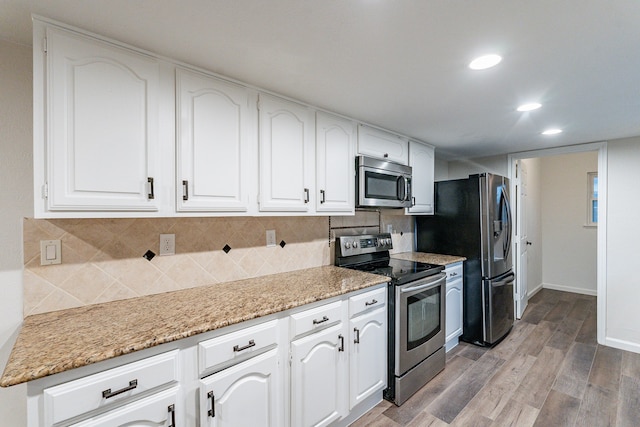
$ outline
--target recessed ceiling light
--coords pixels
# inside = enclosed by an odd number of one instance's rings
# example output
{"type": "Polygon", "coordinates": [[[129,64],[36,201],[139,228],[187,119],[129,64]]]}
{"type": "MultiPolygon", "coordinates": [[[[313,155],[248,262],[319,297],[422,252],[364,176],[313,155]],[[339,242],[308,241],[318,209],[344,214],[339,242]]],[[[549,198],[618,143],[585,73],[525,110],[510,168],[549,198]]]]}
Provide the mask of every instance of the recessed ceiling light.
{"type": "Polygon", "coordinates": [[[552,129],[548,129],[542,132],[543,135],[555,135],[563,132],[561,131],[563,130],[556,128],[550,128],[552,129]]]}
{"type": "Polygon", "coordinates": [[[501,56],[494,54],[489,54],[491,55],[486,55],[479,57],[475,59],[469,64],[469,68],[475,70],[481,70],[493,67],[494,66],[501,62],[502,58],[501,56]]]}
{"type": "Polygon", "coordinates": [[[541,107],[541,104],[539,103],[529,103],[521,105],[517,108],[517,111],[521,112],[525,112],[535,110],[541,107]]]}

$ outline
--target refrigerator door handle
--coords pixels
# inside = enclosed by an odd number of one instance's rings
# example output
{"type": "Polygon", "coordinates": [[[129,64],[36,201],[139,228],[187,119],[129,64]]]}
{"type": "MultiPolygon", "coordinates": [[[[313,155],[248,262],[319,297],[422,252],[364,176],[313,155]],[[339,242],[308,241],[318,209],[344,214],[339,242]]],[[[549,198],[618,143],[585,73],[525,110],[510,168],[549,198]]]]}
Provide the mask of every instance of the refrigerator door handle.
{"type": "Polygon", "coordinates": [[[505,255],[505,259],[508,257],[511,251],[512,235],[512,220],[510,202],[509,198],[506,191],[506,186],[505,186],[502,193],[505,202],[506,216],[506,221],[508,226],[507,229],[507,236],[506,243],[504,251],[505,255]]]}

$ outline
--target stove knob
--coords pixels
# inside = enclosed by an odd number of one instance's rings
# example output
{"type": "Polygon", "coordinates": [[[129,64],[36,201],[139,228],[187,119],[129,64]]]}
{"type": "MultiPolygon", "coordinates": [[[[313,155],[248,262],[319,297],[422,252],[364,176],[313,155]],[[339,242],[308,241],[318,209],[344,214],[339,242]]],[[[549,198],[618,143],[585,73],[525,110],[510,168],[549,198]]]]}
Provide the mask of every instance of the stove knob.
{"type": "Polygon", "coordinates": [[[378,242],[378,246],[382,247],[386,244],[385,239],[379,239],[378,242]]]}
{"type": "Polygon", "coordinates": [[[355,241],[353,243],[353,248],[357,248],[358,247],[358,243],[359,242],[355,241]]]}
{"type": "Polygon", "coordinates": [[[346,249],[350,249],[351,248],[351,244],[348,240],[344,245],[346,249]]]}
{"type": "Polygon", "coordinates": [[[389,238],[386,239],[386,244],[387,246],[391,246],[392,242],[393,241],[389,238]]]}

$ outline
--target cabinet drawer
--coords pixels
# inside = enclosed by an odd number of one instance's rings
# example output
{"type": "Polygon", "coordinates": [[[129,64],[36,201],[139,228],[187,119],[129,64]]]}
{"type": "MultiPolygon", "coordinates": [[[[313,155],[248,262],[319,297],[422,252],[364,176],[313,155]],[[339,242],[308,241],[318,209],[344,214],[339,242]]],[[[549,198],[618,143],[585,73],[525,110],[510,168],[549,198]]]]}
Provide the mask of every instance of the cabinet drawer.
{"type": "Polygon", "coordinates": [[[256,354],[261,352],[265,349],[277,345],[278,328],[278,320],[271,321],[230,333],[202,342],[198,344],[198,354],[199,372],[201,374],[227,362],[237,359],[244,360],[247,355],[256,354]]]}
{"type": "Polygon", "coordinates": [[[183,414],[176,414],[183,410],[178,400],[180,390],[178,386],[152,395],[134,402],[112,410],[104,414],[86,420],[77,424],[74,424],[69,427],[101,427],[124,426],[176,426],[176,420],[183,414]]]}
{"type": "Polygon", "coordinates": [[[178,349],[170,352],[135,362],[53,387],[44,390],[44,401],[45,425],[51,425],[93,410],[109,406],[121,400],[178,380],[178,349]]]}
{"type": "Polygon", "coordinates": [[[342,313],[342,301],[336,301],[336,302],[328,304],[312,309],[291,315],[291,337],[293,338],[312,331],[322,329],[337,322],[341,321],[342,313]]]}
{"type": "Polygon", "coordinates": [[[447,277],[445,280],[450,281],[463,278],[463,264],[461,263],[455,263],[447,266],[446,267],[444,271],[447,277]]]}
{"type": "Polygon", "coordinates": [[[383,287],[357,295],[353,296],[349,298],[349,316],[353,317],[366,310],[379,308],[384,306],[386,302],[387,292],[387,287],[383,287]]]}

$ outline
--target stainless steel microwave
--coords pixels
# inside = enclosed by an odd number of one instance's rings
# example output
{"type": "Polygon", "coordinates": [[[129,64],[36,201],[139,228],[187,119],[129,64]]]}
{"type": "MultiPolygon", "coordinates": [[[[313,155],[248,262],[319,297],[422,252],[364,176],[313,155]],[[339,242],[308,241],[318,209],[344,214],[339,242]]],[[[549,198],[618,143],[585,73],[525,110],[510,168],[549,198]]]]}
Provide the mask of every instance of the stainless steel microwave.
{"type": "Polygon", "coordinates": [[[376,207],[395,208],[412,207],[411,178],[413,168],[397,163],[358,155],[356,159],[356,207],[363,208],[372,208],[376,207]]]}

